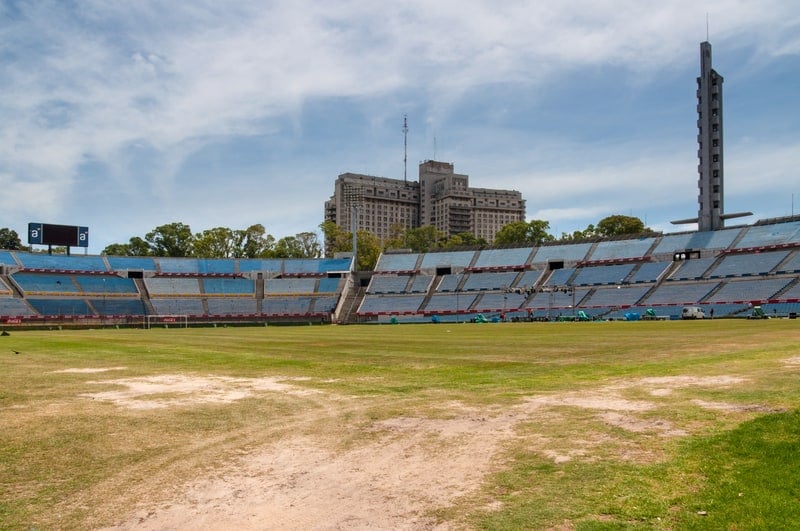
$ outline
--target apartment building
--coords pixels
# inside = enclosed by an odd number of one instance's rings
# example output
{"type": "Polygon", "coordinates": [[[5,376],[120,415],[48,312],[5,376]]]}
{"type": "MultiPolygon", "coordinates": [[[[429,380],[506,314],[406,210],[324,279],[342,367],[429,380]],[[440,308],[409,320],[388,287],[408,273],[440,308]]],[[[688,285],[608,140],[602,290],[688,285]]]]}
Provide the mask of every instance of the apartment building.
{"type": "Polygon", "coordinates": [[[469,187],[469,175],[456,173],[452,163],[429,160],[419,164],[419,182],[349,173],[340,174],[335,183],[334,195],[325,203],[325,220],[333,221],[344,231],[353,232],[353,216],[357,214],[357,229],[371,232],[383,241],[393,237],[392,231],[430,225],[441,231],[448,237],[461,233],[468,232],[491,243],[502,226],[512,222],[525,220],[525,201],[518,191],[469,187]]]}

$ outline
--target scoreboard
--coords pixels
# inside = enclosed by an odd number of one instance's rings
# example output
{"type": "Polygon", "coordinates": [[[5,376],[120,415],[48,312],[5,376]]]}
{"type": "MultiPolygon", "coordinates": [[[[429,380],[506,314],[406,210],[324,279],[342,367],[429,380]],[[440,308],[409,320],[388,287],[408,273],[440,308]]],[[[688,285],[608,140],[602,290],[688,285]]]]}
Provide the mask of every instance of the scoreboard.
{"type": "Polygon", "coordinates": [[[28,244],[53,245],[57,246],[78,247],[88,247],[88,227],[83,227],[68,225],[63,225],[36,223],[28,223],[28,244]]]}

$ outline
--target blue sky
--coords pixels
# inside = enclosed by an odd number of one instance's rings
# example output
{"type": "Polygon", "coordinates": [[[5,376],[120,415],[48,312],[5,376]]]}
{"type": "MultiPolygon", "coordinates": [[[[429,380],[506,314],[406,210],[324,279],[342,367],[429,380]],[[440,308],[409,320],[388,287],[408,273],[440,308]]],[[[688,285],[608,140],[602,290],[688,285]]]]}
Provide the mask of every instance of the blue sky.
{"type": "Polygon", "coordinates": [[[238,229],[260,222],[276,238],[317,229],[337,175],[348,172],[403,178],[403,114],[408,116],[408,175],[416,180],[418,162],[431,158],[454,163],[457,172],[469,174],[471,186],[520,190],[526,199],[528,219],[548,219],[554,234],[581,229],[610,214],[635,215],[657,230],[680,231],[669,220],[697,216],[696,80],[708,16],[715,68],[724,78],[726,212],[753,211],[755,219],[787,215],[800,212],[800,10],[796,0],[669,0],[657,3],[633,0],[515,1],[275,1],[109,2],[104,0],[0,1],[0,226],[15,229],[25,241],[28,221],[89,226],[91,254],[172,221],[188,223],[194,232],[220,226],[238,229]]]}

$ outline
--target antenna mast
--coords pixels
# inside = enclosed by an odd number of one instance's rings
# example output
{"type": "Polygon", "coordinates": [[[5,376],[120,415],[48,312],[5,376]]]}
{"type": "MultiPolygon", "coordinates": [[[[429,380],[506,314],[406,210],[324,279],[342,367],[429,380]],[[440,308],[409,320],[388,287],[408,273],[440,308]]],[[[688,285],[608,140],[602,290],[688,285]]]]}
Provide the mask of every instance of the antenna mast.
{"type": "Polygon", "coordinates": [[[407,119],[407,115],[404,113],[403,126],[402,130],[404,135],[404,182],[408,183],[407,182],[407,136],[408,132],[407,119]]]}

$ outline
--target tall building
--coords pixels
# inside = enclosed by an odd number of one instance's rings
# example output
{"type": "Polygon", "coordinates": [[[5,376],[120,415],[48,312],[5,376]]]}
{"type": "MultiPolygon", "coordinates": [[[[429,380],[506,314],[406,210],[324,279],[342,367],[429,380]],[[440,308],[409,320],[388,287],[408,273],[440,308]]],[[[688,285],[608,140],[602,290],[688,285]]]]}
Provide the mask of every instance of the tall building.
{"type": "Polygon", "coordinates": [[[374,234],[382,241],[393,237],[392,231],[398,228],[407,229],[419,226],[419,209],[420,199],[419,186],[416,182],[350,173],[345,173],[338,176],[333,195],[325,204],[325,221],[332,221],[345,232],[353,232],[353,215],[357,215],[357,229],[367,231],[374,234]]]}
{"type": "Polygon", "coordinates": [[[344,231],[352,232],[354,212],[358,212],[357,229],[372,232],[382,241],[392,238],[397,230],[431,225],[448,236],[468,232],[491,243],[501,227],[513,221],[525,221],[525,201],[519,191],[476,188],[469,188],[469,176],[455,173],[453,164],[430,160],[419,164],[419,182],[348,173],[342,174],[336,180],[334,194],[325,204],[325,220],[332,221],[344,231]]]}
{"type": "Polygon", "coordinates": [[[750,212],[724,214],[723,132],[723,98],[722,87],[724,79],[712,67],[712,48],[708,41],[700,43],[700,75],[697,79],[698,149],[698,218],[671,221],[675,224],[697,223],[699,232],[723,229],[725,220],[750,215],[750,212]]]}

